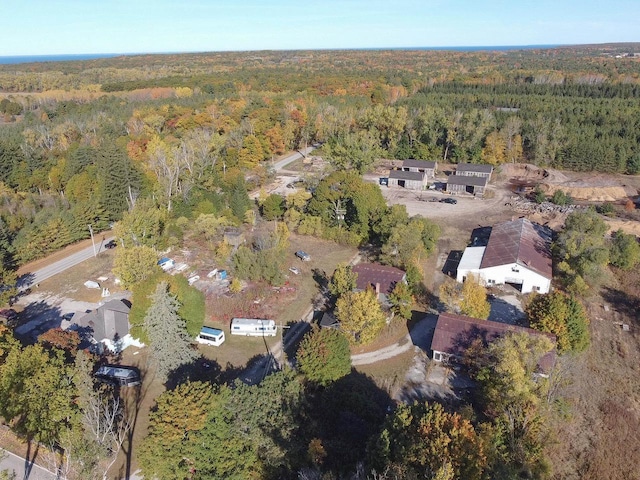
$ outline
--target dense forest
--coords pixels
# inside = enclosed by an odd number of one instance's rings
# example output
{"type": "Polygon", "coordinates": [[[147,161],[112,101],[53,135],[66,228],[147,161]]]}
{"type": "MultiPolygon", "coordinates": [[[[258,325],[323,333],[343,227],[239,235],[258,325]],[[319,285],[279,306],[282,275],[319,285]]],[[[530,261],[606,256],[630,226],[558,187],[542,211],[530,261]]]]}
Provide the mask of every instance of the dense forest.
{"type": "Polygon", "coordinates": [[[376,158],[410,158],[492,163],[527,162],[564,169],[629,173],[640,172],[639,127],[640,59],[619,53],[633,51],[634,45],[601,46],[494,52],[406,51],[303,51],[130,56],[86,61],[0,66],[3,123],[0,127],[0,180],[2,184],[2,230],[11,247],[5,256],[11,265],[21,264],[88,235],[88,223],[101,230],[117,219],[141,197],[152,196],[169,211],[206,194],[218,196],[217,207],[228,207],[234,185],[246,179],[253,188],[268,176],[269,159],[314,142],[326,142],[324,152],[337,169],[352,168],[365,172],[376,158]]]}

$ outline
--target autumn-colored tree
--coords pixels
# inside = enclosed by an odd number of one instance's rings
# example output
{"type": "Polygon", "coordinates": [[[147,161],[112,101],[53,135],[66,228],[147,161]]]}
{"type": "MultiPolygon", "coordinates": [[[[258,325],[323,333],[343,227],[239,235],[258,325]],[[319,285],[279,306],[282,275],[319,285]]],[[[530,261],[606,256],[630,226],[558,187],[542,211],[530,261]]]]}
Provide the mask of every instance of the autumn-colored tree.
{"type": "Polygon", "coordinates": [[[490,313],[491,306],[487,299],[487,289],[480,283],[479,278],[474,275],[469,274],[462,285],[450,279],[446,279],[439,287],[439,294],[440,300],[451,311],[479,319],[487,319],[490,313]]]}
{"type": "Polygon", "coordinates": [[[511,333],[489,344],[488,348],[482,350],[482,356],[470,359],[478,363],[474,379],[480,383],[481,400],[487,415],[498,427],[499,433],[496,442],[505,444],[505,451],[500,455],[501,469],[507,470],[505,478],[517,478],[523,471],[540,469],[544,467],[543,443],[545,438],[546,427],[542,417],[543,400],[548,392],[548,382],[543,378],[535,376],[541,358],[553,348],[552,342],[545,336],[534,336],[524,333],[511,333]]]}
{"type": "Polygon", "coordinates": [[[454,478],[474,480],[484,479],[487,466],[486,447],[482,438],[475,430],[470,421],[461,417],[458,413],[447,413],[439,403],[414,403],[413,405],[401,404],[386,420],[383,429],[376,442],[371,445],[368,454],[378,471],[390,464],[402,465],[409,469],[402,477],[419,473],[426,476],[420,478],[454,478]]]}
{"type": "Polygon", "coordinates": [[[343,295],[354,290],[356,286],[357,278],[357,273],[354,273],[350,264],[341,263],[336,268],[329,283],[329,292],[337,299],[343,295]]]}
{"type": "Polygon", "coordinates": [[[391,309],[394,314],[403,319],[407,320],[411,318],[412,314],[412,307],[414,299],[409,285],[404,282],[398,282],[395,286],[393,290],[389,295],[389,300],[391,304],[391,309]]]}
{"type": "Polygon", "coordinates": [[[158,397],[155,410],[151,413],[149,431],[140,448],[138,456],[143,473],[150,477],[179,480],[190,477],[195,461],[192,449],[193,434],[203,428],[206,420],[217,398],[211,385],[206,383],[194,382],[188,382],[177,386],[175,390],[165,392],[158,397]]]}
{"type": "Polygon", "coordinates": [[[158,272],[160,268],[157,264],[157,254],[152,248],[145,246],[133,246],[135,247],[117,249],[115,257],[113,270],[115,275],[119,278],[124,288],[130,288],[143,281],[147,278],[158,272]]]}
{"type": "Polygon", "coordinates": [[[460,312],[465,315],[480,319],[486,319],[489,317],[491,306],[487,299],[487,291],[476,276],[469,274],[463,284],[461,289],[460,312]]]}
{"type": "Polygon", "coordinates": [[[351,369],[351,360],[348,340],[342,332],[336,329],[316,327],[304,336],[300,344],[296,356],[300,370],[309,381],[325,386],[349,374],[351,369]]]}
{"type": "Polygon", "coordinates": [[[557,349],[559,353],[571,351],[578,352],[585,350],[589,345],[590,341],[589,328],[589,320],[583,306],[576,298],[566,295],[558,290],[548,294],[535,296],[528,304],[526,310],[531,327],[541,331],[554,334],[557,339],[557,349]]]}
{"type": "Polygon", "coordinates": [[[254,135],[249,135],[243,139],[243,147],[239,150],[238,157],[241,168],[253,168],[260,162],[265,159],[265,154],[260,140],[254,135]]]}
{"type": "Polygon", "coordinates": [[[48,346],[67,351],[73,356],[77,351],[77,349],[81,342],[78,332],[71,330],[64,330],[60,328],[53,328],[42,334],[38,338],[38,342],[48,346]]]}
{"type": "Polygon", "coordinates": [[[494,165],[498,165],[504,163],[506,159],[506,144],[504,138],[496,131],[494,131],[485,138],[485,145],[482,151],[482,160],[487,163],[494,165]]]}
{"type": "Polygon", "coordinates": [[[374,340],[385,326],[385,316],[376,297],[376,293],[371,289],[367,289],[359,292],[348,292],[344,294],[337,300],[335,313],[336,317],[341,323],[341,331],[345,333],[351,344],[357,345],[369,343],[374,340]]]}

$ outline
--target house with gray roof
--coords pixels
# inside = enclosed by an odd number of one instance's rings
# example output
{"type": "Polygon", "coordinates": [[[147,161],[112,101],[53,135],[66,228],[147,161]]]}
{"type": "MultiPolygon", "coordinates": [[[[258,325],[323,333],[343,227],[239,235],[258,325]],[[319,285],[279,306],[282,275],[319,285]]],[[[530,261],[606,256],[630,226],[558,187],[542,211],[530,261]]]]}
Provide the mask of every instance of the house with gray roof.
{"type": "Polygon", "coordinates": [[[525,218],[522,218],[494,226],[491,231],[486,246],[472,246],[465,249],[457,269],[457,281],[462,283],[471,274],[477,276],[481,282],[488,286],[504,284],[511,284],[517,288],[523,293],[535,292],[546,293],[550,291],[552,276],[552,257],[551,252],[552,230],[547,227],[534,223],[525,218]]]}
{"type": "Polygon", "coordinates": [[[129,332],[130,326],[129,322],[130,304],[127,300],[117,300],[113,299],[98,307],[96,310],[81,314],[75,314],[70,321],[74,324],[74,328],[92,339],[95,344],[102,343],[108,348],[113,351],[121,351],[129,345],[138,343],[131,338],[129,332]]]}

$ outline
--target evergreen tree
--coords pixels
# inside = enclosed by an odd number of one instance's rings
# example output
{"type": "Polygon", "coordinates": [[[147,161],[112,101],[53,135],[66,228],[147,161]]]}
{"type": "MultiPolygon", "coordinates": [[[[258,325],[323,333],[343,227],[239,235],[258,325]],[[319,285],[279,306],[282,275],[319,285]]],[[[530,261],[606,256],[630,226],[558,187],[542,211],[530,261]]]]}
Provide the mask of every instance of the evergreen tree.
{"type": "Polygon", "coordinates": [[[110,220],[116,220],[120,218],[121,214],[131,208],[131,196],[137,196],[141,188],[141,176],[128,157],[125,152],[113,145],[105,145],[99,151],[97,157],[97,173],[100,197],[100,203],[106,211],[110,220]]]}
{"type": "Polygon", "coordinates": [[[197,353],[193,348],[185,327],[185,323],[178,313],[180,306],[175,297],[168,290],[168,284],[164,281],[159,283],[152,297],[152,304],[147,313],[144,320],[144,325],[151,344],[151,354],[157,366],[159,377],[166,379],[170,373],[183,365],[188,364],[197,358],[197,353]]]}

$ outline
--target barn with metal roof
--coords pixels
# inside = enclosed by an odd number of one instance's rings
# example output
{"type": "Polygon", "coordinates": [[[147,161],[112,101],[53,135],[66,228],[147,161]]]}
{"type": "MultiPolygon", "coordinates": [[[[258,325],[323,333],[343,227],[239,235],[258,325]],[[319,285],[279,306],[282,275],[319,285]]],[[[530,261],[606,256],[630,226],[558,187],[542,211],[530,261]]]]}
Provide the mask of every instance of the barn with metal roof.
{"type": "Polygon", "coordinates": [[[535,291],[541,293],[549,293],[552,276],[552,267],[551,244],[552,232],[549,228],[532,222],[523,218],[494,226],[489,237],[486,247],[468,247],[465,251],[458,267],[457,280],[463,282],[469,274],[475,274],[488,286],[503,284],[512,284],[523,293],[535,291]]]}

